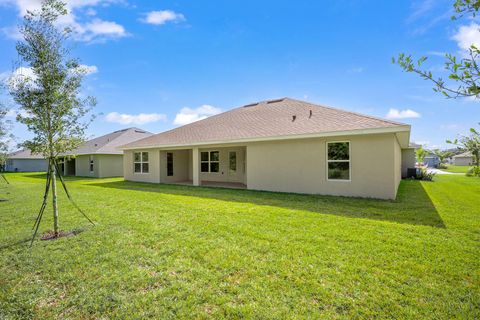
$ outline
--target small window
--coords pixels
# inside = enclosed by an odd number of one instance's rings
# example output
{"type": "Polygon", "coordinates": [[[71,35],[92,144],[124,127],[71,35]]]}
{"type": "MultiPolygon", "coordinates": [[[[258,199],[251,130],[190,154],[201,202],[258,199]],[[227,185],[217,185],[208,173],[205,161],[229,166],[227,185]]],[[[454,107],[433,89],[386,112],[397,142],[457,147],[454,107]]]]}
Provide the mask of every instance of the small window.
{"type": "Polygon", "coordinates": [[[134,155],[134,172],[137,173],[148,173],[149,171],[149,157],[148,152],[135,152],[134,155]]]}
{"type": "Polygon", "coordinates": [[[173,176],[173,153],[167,153],[167,176],[173,176]]]}
{"type": "Polygon", "coordinates": [[[350,172],[350,142],[332,142],[327,144],[327,162],[328,180],[339,180],[348,181],[351,179],[350,172]]]}
{"type": "Polygon", "coordinates": [[[211,151],[209,152],[201,152],[201,172],[205,172],[218,173],[219,171],[219,151],[211,151]]]}
{"type": "MultiPolygon", "coordinates": [[[[94,172],[94,163],[93,156],[90,156],[89,159],[89,169],[91,173],[94,172]]],[[[62,164],[63,166],[63,161],[62,164]]]]}
{"type": "Polygon", "coordinates": [[[229,170],[230,174],[235,174],[237,170],[237,161],[236,152],[229,152],[229,170]]]}

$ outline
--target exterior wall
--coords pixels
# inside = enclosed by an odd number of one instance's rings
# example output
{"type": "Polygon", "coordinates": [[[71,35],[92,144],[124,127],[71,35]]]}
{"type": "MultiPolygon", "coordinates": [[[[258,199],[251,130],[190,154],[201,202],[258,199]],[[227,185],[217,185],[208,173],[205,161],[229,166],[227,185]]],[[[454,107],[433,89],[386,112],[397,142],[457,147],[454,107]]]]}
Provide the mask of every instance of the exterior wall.
{"type": "MultiPolygon", "coordinates": [[[[228,182],[233,182],[246,183],[245,180],[245,147],[213,147],[211,148],[199,149],[199,152],[206,151],[219,151],[219,163],[220,167],[218,173],[212,173],[200,172],[200,180],[203,181],[228,182]],[[229,167],[229,153],[234,151],[237,155],[237,172],[234,174],[230,174],[229,167]]],[[[189,166],[192,167],[191,161],[189,166]]]]}
{"type": "Polygon", "coordinates": [[[159,149],[150,149],[142,150],[144,149],[134,150],[136,152],[144,151],[149,153],[149,173],[134,173],[134,168],[133,155],[134,151],[130,150],[125,150],[123,157],[123,171],[125,180],[132,181],[159,183],[160,181],[160,153],[159,149]]]}
{"type": "Polygon", "coordinates": [[[248,189],[302,193],[366,197],[395,199],[398,183],[395,172],[400,170],[400,166],[396,166],[394,146],[396,139],[394,134],[379,134],[375,135],[356,136],[322,139],[312,139],[253,143],[247,145],[247,171],[248,189]],[[350,141],[351,153],[351,181],[328,181],[326,174],[327,170],[326,161],[326,145],[327,141],[350,141]]]}
{"type": "Polygon", "coordinates": [[[402,178],[408,177],[407,176],[407,169],[410,168],[415,168],[416,160],[416,158],[415,149],[411,148],[407,149],[402,149],[402,178]]]}
{"type": "MultiPolygon", "coordinates": [[[[103,178],[104,177],[116,177],[123,176],[123,155],[97,155],[99,171],[98,169],[99,174],[97,177],[103,178]]],[[[94,161],[94,168],[95,166],[95,159],[94,161]]]]}
{"type": "Polygon", "coordinates": [[[93,155],[94,167],[94,171],[90,173],[90,156],[88,155],[80,155],[75,157],[75,170],[76,176],[85,177],[99,177],[99,156],[97,155],[93,155]]]}
{"type": "Polygon", "coordinates": [[[8,159],[6,165],[6,171],[30,172],[46,172],[48,164],[47,160],[43,159],[8,159]]]}
{"type": "Polygon", "coordinates": [[[402,175],[402,151],[400,145],[395,136],[394,143],[394,172],[395,192],[395,197],[397,192],[401,181],[402,175]]]}
{"type": "Polygon", "coordinates": [[[454,165],[459,166],[469,166],[473,164],[473,157],[455,157],[453,163],[454,161],[454,165]]]}
{"type": "Polygon", "coordinates": [[[191,168],[189,171],[189,166],[191,166],[191,154],[191,150],[174,150],[170,151],[160,151],[160,182],[164,183],[183,182],[189,180],[189,172],[191,172],[191,168]],[[173,153],[173,176],[167,176],[167,153],[173,153]]]}

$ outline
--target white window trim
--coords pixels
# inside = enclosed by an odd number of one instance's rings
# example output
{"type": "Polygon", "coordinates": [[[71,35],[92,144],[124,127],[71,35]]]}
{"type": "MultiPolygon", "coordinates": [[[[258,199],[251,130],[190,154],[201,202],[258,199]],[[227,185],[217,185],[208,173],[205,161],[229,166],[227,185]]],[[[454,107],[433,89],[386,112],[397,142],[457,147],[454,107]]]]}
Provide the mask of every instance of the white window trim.
{"type": "Polygon", "coordinates": [[[200,173],[202,173],[207,174],[205,173],[214,174],[220,174],[220,151],[215,149],[211,149],[213,150],[201,150],[200,153],[200,173]],[[218,152],[219,158],[219,160],[217,161],[211,161],[210,158],[210,153],[212,152],[218,152]],[[211,172],[210,170],[211,166],[209,165],[212,163],[218,163],[219,169],[219,171],[217,172],[211,172]],[[207,152],[208,154],[208,161],[202,161],[201,157],[201,153],[203,152],[207,152]],[[208,163],[208,170],[207,172],[201,171],[201,167],[202,163],[208,163]]]}
{"type": "Polygon", "coordinates": [[[352,163],[351,165],[352,160],[351,145],[351,141],[344,140],[342,141],[327,141],[325,145],[326,147],[326,177],[327,181],[338,182],[351,182],[352,172],[352,163]],[[349,164],[349,178],[348,180],[344,179],[329,179],[328,175],[328,171],[329,163],[331,162],[348,162],[349,164]],[[349,144],[349,160],[329,160],[328,157],[328,146],[329,144],[338,143],[345,143],[345,142],[349,144]]]}
{"type": "MultiPolygon", "coordinates": [[[[143,172],[143,165],[144,163],[149,164],[149,160],[145,162],[143,160],[143,153],[148,153],[146,154],[150,153],[146,151],[135,151],[137,152],[133,152],[133,174],[149,174],[149,172],[143,172]],[[140,161],[135,161],[135,153],[140,153],[140,161]],[[135,164],[136,164],[139,163],[140,165],[140,172],[136,172],[135,169],[135,164]]],[[[148,159],[150,159],[150,157],[148,154],[148,159]]],[[[149,168],[150,170],[150,165],[149,168]]]]}

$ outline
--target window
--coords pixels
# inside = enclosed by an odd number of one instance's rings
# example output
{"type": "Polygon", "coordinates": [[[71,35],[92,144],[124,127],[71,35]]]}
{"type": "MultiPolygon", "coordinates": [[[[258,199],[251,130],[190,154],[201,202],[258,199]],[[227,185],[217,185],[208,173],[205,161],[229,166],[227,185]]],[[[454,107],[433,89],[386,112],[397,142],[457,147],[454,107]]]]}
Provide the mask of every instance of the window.
{"type": "Polygon", "coordinates": [[[328,180],[339,180],[350,181],[350,142],[331,142],[327,144],[327,156],[328,176],[328,180]]]}
{"type": "Polygon", "coordinates": [[[167,176],[173,176],[173,153],[167,153],[167,176]]]}
{"type": "MultiPolygon", "coordinates": [[[[94,172],[94,163],[93,156],[90,156],[89,159],[89,168],[90,172],[94,172]]],[[[63,166],[63,161],[62,164],[63,166]]]]}
{"type": "Polygon", "coordinates": [[[229,152],[229,170],[230,174],[235,174],[237,171],[237,159],[236,152],[232,151],[233,152],[229,152]]]}
{"type": "Polygon", "coordinates": [[[201,152],[201,172],[219,173],[219,151],[210,151],[208,152],[201,152]]]}
{"type": "Polygon", "coordinates": [[[149,162],[148,156],[149,158],[148,152],[135,152],[134,155],[134,172],[137,173],[148,173],[149,171],[149,162]]]}

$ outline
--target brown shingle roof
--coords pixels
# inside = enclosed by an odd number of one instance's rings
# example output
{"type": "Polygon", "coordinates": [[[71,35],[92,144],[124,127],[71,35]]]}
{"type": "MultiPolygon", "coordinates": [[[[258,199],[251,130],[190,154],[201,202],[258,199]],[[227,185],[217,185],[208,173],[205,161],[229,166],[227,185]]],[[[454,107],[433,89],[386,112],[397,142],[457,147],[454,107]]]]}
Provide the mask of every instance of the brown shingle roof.
{"type": "Polygon", "coordinates": [[[180,127],[122,146],[122,148],[136,148],[162,146],[184,145],[222,141],[226,142],[238,140],[288,136],[368,129],[406,126],[405,124],[377,118],[305,102],[288,98],[284,98],[251,104],[241,107],[180,127]]]}

